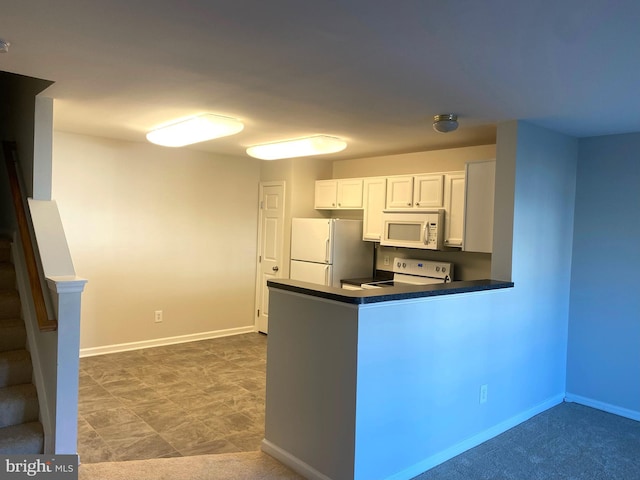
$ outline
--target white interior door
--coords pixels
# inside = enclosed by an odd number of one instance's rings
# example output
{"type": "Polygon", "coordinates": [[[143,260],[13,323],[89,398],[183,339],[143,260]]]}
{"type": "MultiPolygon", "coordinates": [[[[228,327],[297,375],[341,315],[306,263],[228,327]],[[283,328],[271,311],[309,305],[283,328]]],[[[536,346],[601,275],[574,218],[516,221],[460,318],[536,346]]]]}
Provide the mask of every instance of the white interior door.
{"type": "Polygon", "coordinates": [[[258,258],[256,288],[256,329],[261,332],[268,333],[269,294],[267,284],[268,279],[280,278],[282,274],[284,231],[284,194],[285,182],[266,182],[260,184],[260,213],[259,218],[260,226],[258,244],[258,258]]]}

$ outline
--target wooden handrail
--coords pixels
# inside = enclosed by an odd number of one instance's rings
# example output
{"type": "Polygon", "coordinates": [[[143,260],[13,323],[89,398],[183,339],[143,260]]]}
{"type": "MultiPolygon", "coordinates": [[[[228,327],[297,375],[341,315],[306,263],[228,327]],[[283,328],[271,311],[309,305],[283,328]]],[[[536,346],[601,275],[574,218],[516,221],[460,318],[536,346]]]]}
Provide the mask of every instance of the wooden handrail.
{"type": "Polygon", "coordinates": [[[11,192],[24,254],[31,293],[33,299],[37,321],[40,331],[53,331],[57,330],[57,321],[48,317],[41,281],[34,250],[29,227],[29,221],[27,215],[26,197],[22,194],[17,165],[17,147],[15,142],[11,141],[3,141],[3,148],[11,192]]]}

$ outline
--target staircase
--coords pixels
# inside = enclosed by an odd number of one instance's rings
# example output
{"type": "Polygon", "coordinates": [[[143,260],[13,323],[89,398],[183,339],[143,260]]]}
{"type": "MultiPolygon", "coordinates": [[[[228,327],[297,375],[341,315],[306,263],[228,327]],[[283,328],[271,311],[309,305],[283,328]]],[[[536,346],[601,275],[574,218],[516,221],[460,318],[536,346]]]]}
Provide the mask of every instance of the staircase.
{"type": "Polygon", "coordinates": [[[32,366],[30,354],[26,349],[26,331],[21,315],[21,302],[16,286],[15,270],[11,260],[11,243],[0,239],[0,454],[38,454],[43,452],[44,436],[42,426],[39,420],[39,405],[35,387],[32,383],[32,366]]]}

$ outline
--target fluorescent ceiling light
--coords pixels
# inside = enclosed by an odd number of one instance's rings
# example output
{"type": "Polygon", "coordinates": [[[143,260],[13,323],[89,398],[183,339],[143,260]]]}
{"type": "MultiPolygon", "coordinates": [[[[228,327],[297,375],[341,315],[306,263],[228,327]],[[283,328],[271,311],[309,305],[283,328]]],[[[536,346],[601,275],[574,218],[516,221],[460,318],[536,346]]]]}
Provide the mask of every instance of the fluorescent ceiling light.
{"type": "Polygon", "coordinates": [[[233,118],[210,114],[202,114],[158,128],[148,133],[146,137],[151,143],[169,147],[178,147],[235,134],[243,130],[244,126],[239,120],[233,118]]]}
{"type": "Polygon", "coordinates": [[[345,141],[335,137],[323,135],[317,135],[309,137],[258,145],[247,148],[246,153],[255,158],[266,160],[272,160],[313,155],[329,154],[339,152],[345,149],[347,145],[345,141]]]}

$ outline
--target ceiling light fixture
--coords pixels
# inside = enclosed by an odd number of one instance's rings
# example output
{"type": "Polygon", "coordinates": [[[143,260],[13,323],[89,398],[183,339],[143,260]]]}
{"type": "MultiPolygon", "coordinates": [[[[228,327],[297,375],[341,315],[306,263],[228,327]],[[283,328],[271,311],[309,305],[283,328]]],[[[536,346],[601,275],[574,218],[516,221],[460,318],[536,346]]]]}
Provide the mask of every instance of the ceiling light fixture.
{"type": "Polygon", "coordinates": [[[244,127],[243,123],[236,119],[228,117],[210,114],[201,114],[163,126],[147,133],[146,138],[152,143],[163,146],[172,147],[179,147],[239,133],[244,127]]]}
{"type": "Polygon", "coordinates": [[[325,135],[317,135],[313,136],[252,146],[246,149],[247,154],[255,158],[266,160],[274,160],[288,158],[336,153],[345,149],[347,145],[345,141],[339,138],[325,135]]]}
{"type": "Polygon", "coordinates": [[[0,39],[0,53],[7,53],[9,49],[10,45],[10,43],[4,40],[0,39]]]}
{"type": "Polygon", "coordinates": [[[458,128],[457,115],[455,114],[441,114],[434,116],[433,127],[435,131],[442,133],[446,133],[454,131],[458,128]]]}

